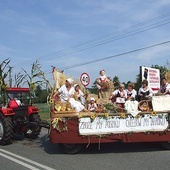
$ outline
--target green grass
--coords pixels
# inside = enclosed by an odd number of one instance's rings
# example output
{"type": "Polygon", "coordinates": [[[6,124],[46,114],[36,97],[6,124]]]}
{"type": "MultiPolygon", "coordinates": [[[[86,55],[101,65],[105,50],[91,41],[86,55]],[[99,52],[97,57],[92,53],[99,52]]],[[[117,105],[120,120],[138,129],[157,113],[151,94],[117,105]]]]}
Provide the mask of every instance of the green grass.
{"type": "Polygon", "coordinates": [[[48,107],[47,103],[37,103],[35,104],[39,109],[40,110],[39,114],[41,118],[41,120],[44,120],[49,121],[50,120],[50,116],[49,105],[48,107]]]}

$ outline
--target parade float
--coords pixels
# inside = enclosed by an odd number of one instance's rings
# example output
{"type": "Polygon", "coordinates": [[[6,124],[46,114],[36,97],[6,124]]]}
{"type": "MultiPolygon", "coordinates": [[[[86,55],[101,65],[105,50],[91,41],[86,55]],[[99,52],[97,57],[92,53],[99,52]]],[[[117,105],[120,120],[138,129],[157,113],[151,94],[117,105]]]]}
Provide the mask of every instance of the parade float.
{"type": "MultiPolygon", "coordinates": [[[[83,148],[87,148],[90,144],[95,143],[99,144],[99,149],[101,143],[119,142],[129,143],[138,142],[160,142],[165,149],[170,149],[170,96],[153,96],[151,100],[147,100],[137,103],[134,101],[129,101],[125,108],[123,109],[116,105],[110,102],[103,104],[102,103],[98,104],[98,109],[94,112],[77,112],[73,109],[71,107],[69,103],[62,103],[57,99],[53,96],[53,92],[56,91],[57,75],[53,71],[54,77],[54,88],[52,93],[49,95],[48,102],[51,111],[50,140],[53,143],[57,143],[62,151],[65,153],[73,154],[79,152],[83,148]]],[[[86,73],[84,78],[85,82],[84,85],[88,84],[88,77],[86,73]]]]}

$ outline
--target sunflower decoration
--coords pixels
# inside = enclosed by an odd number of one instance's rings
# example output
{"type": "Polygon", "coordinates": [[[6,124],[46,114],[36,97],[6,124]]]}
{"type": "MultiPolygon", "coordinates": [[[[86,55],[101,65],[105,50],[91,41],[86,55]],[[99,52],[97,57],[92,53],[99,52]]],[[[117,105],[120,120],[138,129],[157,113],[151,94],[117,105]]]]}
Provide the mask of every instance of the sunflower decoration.
{"type": "Polygon", "coordinates": [[[90,117],[92,121],[95,119],[95,115],[93,114],[92,113],[90,117]]]}
{"type": "Polygon", "coordinates": [[[139,119],[141,116],[140,115],[136,115],[135,118],[139,119]]]}
{"type": "Polygon", "coordinates": [[[121,118],[125,119],[126,116],[125,113],[121,113],[121,118]]]}
{"type": "Polygon", "coordinates": [[[156,116],[156,111],[152,111],[151,114],[152,116],[156,116]]]}
{"type": "Polygon", "coordinates": [[[68,130],[67,124],[67,120],[63,119],[59,117],[55,118],[51,121],[52,128],[58,130],[59,132],[63,132],[68,130]]]}
{"type": "Polygon", "coordinates": [[[108,115],[110,114],[106,113],[104,114],[105,118],[108,118],[110,116],[108,115]]]}

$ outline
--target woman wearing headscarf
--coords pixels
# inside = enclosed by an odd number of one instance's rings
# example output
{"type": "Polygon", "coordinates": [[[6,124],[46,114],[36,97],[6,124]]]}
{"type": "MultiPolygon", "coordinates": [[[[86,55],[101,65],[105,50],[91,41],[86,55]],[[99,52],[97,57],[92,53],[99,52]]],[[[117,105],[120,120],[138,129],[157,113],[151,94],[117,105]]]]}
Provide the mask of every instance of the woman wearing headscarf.
{"type": "Polygon", "coordinates": [[[75,109],[76,112],[85,111],[86,111],[85,107],[78,101],[77,102],[74,98],[75,90],[73,85],[72,87],[73,82],[74,82],[72,78],[68,78],[68,80],[67,78],[65,84],[61,86],[58,90],[58,94],[60,98],[61,102],[68,102],[70,103],[72,108],[75,109]]]}

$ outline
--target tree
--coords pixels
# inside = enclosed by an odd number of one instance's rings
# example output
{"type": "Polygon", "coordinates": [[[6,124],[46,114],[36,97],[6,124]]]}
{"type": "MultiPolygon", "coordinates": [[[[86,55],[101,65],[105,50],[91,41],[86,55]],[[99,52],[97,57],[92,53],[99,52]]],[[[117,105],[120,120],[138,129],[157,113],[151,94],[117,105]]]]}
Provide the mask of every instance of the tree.
{"type": "Polygon", "coordinates": [[[119,84],[120,84],[119,77],[117,76],[115,76],[112,81],[113,81],[115,88],[118,88],[119,84]]]}

